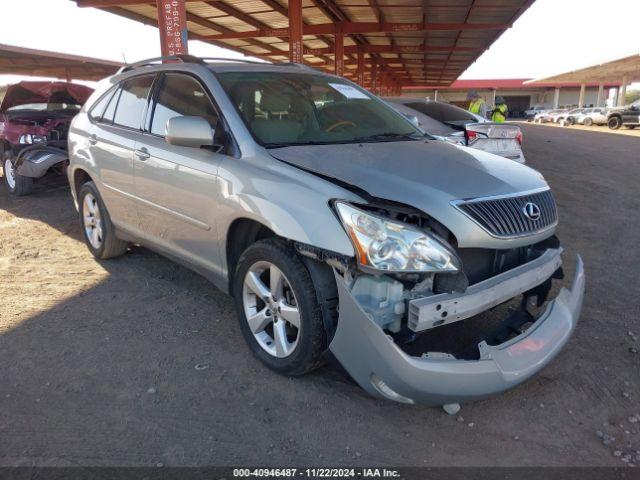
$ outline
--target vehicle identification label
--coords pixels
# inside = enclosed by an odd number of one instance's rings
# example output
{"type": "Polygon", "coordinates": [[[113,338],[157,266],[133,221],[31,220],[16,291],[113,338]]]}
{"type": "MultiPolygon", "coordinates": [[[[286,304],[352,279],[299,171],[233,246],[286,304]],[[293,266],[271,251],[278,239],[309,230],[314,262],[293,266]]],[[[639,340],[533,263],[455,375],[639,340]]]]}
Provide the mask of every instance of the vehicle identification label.
{"type": "Polygon", "coordinates": [[[369,97],[362,92],[355,88],[349,85],[333,83],[329,83],[329,85],[348,99],[369,99],[369,97]]]}

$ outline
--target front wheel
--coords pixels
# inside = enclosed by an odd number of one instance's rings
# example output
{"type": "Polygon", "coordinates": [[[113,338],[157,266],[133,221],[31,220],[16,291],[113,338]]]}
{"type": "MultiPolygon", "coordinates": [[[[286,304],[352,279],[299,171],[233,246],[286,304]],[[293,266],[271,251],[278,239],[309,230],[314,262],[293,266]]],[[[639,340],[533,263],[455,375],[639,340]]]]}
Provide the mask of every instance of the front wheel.
{"type": "Polygon", "coordinates": [[[321,310],[310,274],[296,252],[281,239],[267,239],[253,244],[241,256],[234,277],[233,292],[242,333],[253,354],[267,366],[278,373],[293,376],[303,375],[323,364],[321,357],[326,345],[326,335],[323,324],[321,310]]]}
{"type": "Polygon", "coordinates": [[[621,121],[620,117],[614,116],[610,118],[609,119],[607,123],[607,124],[610,129],[615,130],[619,129],[622,125],[622,121],[621,121]]]}
{"type": "Polygon", "coordinates": [[[19,174],[17,172],[11,156],[10,152],[5,152],[3,156],[3,162],[4,180],[9,194],[16,196],[22,196],[27,195],[32,191],[33,183],[33,179],[30,177],[26,177],[19,174]]]}
{"type": "Polygon", "coordinates": [[[107,210],[95,185],[93,182],[87,182],[82,186],[78,195],[79,213],[81,225],[85,242],[94,257],[98,259],[106,259],[116,257],[124,254],[127,248],[128,244],[116,237],[114,228],[107,210]]]}

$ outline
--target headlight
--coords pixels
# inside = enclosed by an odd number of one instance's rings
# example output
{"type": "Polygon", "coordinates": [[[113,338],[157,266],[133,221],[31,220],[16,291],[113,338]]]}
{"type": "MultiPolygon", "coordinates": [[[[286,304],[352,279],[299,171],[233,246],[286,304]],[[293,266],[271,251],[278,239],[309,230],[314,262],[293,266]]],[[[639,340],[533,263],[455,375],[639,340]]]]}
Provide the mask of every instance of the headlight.
{"type": "Polygon", "coordinates": [[[364,266],[379,270],[398,272],[457,272],[460,267],[459,260],[451,250],[433,236],[411,226],[376,216],[342,202],[336,202],[335,206],[341,220],[355,247],[359,263],[364,266]]]}
{"type": "Polygon", "coordinates": [[[23,145],[43,144],[47,142],[46,136],[43,135],[25,134],[19,137],[19,143],[23,145]]]}

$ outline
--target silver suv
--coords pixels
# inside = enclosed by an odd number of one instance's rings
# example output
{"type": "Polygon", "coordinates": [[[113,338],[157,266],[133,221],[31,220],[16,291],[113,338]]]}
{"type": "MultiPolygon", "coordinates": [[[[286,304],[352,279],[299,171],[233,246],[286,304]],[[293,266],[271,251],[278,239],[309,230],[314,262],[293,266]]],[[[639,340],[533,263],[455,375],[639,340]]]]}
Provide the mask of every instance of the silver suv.
{"type": "Polygon", "coordinates": [[[552,279],[561,277],[561,247],[556,237],[557,213],[553,195],[540,173],[510,160],[470,148],[434,141],[384,102],[349,81],[299,65],[212,61],[187,56],[131,65],[102,82],[72,124],[69,136],[70,165],[68,173],[86,244],[96,258],[103,259],[124,255],[129,243],[141,244],[197,270],[234,298],[243,335],[252,352],[268,367],[287,376],[305,374],[333,355],[360,386],[373,395],[401,402],[452,406],[514,387],[542,369],[568,341],[579,317],[584,291],[583,265],[578,257],[572,288],[547,301],[552,279]],[[498,307],[504,317],[493,324],[476,315],[508,302],[514,308],[498,307]],[[447,341],[433,346],[439,336],[447,341]]]}

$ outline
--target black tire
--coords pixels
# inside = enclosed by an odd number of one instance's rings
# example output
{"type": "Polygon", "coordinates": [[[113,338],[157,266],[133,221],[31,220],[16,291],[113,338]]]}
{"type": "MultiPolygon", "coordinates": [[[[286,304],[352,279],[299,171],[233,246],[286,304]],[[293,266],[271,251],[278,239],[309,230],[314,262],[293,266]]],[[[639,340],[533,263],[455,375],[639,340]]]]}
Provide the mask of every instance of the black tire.
{"type": "Polygon", "coordinates": [[[10,152],[4,152],[3,157],[3,174],[4,182],[10,195],[17,196],[24,196],[30,194],[33,188],[33,178],[20,175],[15,171],[14,160],[10,152]],[[11,168],[11,172],[7,171],[11,168]]]}
{"type": "Polygon", "coordinates": [[[610,129],[615,130],[619,129],[622,125],[622,121],[620,117],[616,116],[613,116],[608,119],[607,124],[610,129]]]}
{"type": "Polygon", "coordinates": [[[593,125],[593,121],[590,117],[586,117],[584,121],[584,125],[588,127],[592,126],[593,125]]]}
{"type": "Polygon", "coordinates": [[[79,219],[85,242],[93,256],[98,259],[107,259],[117,257],[123,255],[128,247],[128,243],[117,238],[115,234],[115,229],[112,223],[108,212],[94,183],[88,182],[81,186],[78,196],[79,214],[79,219]],[[90,194],[95,200],[95,205],[99,210],[102,233],[100,245],[97,247],[92,244],[87,233],[84,222],[84,212],[85,198],[90,194]]]}
{"type": "Polygon", "coordinates": [[[322,314],[312,279],[306,267],[295,250],[282,240],[271,238],[254,243],[240,256],[233,280],[233,294],[241,330],[246,341],[253,354],[269,368],[281,374],[289,376],[298,376],[310,372],[323,364],[322,354],[326,348],[326,334],[322,319],[322,314]],[[300,315],[300,323],[296,346],[288,356],[280,358],[274,356],[261,347],[250,328],[245,312],[243,288],[245,278],[250,269],[258,262],[268,262],[276,266],[285,276],[293,292],[300,315]]]}
{"type": "Polygon", "coordinates": [[[625,127],[628,129],[632,130],[636,128],[636,125],[626,125],[625,127]]]}

